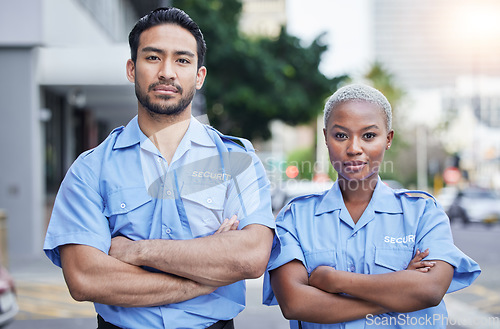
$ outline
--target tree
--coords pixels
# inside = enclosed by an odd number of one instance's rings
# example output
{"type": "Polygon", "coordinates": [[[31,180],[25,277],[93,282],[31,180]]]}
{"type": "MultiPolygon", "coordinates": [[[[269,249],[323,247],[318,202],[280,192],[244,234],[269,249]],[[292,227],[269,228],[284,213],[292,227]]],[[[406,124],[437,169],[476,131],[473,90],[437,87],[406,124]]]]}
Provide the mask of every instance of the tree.
{"type": "Polygon", "coordinates": [[[325,99],[330,94],[337,89],[337,85],[346,77],[327,78],[318,69],[322,54],[327,50],[327,46],[321,43],[321,35],[307,47],[303,47],[299,39],[288,34],[284,26],[276,40],[263,37],[253,38],[239,34],[238,24],[242,6],[240,0],[184,0],[171,3],[183,9],[198,23],[204,34],[207,44],[206,66],[208,71],[207,79],[203,91],[206,99],[207,113],[212,124],[225,133],[248,138],[266,139],[270,137],[270,131],[268,125],[271,120],[279,119],[290,125],[309,122],[322,111],[325,99]]]}

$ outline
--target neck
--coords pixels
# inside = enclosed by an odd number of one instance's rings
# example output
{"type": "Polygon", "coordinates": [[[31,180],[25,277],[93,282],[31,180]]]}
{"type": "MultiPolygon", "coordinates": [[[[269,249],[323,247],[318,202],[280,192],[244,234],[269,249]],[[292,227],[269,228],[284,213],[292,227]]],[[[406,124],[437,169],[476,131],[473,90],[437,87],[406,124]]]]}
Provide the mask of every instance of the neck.
{"type": "Polygon", "coordinates": [[[170,163],[179,144],[186,132],[189,126],[191,117],[191,112],[190,108],[187,108],[182,112],[176,115],[156,114],[139,107],[138,118],[138,123],[141,130],[154,144],[166,160],[170,163]]]}
{"type": "Polygon", "coordinates": [[[356,180],[350,181],[340,176],[338,180],[339,186],[343,196],[345,202],[362,203],[369,203],[373,194],[375,188],[378,180],[378,176],[374,175],[368,179],[362,180],[356,180]]]}
{"type": "Polygon", "coordinates": [[[369,178],[362,180],[349,181],[344,178],[340,176],[338,181],[339,185],[345,205],[355,225],[361,217],[369,203],[371,199],[376,185],[378,180],[378,178],[375,174],[375,178],[369,178]]]}

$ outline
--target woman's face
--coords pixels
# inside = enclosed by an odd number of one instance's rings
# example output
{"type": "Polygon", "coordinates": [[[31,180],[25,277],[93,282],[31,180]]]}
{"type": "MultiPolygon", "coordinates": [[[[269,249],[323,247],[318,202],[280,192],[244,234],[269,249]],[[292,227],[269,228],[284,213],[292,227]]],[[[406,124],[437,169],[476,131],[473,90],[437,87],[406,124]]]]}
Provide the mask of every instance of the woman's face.
{"type": "Polygon", "coordinates": [[[343,179],[349,181],[377,180],[379,168],[382,163],[385,152],[390,146],[393,138],[393,131],[388,132],[386,126],[386,119],[385,112],[378,105],[363,101],[348,101],[340,104],[332,110],[327,126],[324,130],[325,139],[329,154],[330,160],[334,168],[339,173],[339,180],[343,179]]]}

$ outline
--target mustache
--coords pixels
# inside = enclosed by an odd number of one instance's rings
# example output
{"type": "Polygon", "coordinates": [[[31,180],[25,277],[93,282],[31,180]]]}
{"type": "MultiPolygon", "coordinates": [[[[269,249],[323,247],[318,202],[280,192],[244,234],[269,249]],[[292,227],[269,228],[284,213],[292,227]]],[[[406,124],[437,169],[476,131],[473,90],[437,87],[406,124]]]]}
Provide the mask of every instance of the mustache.
{"type": "Polygon", "coordinates": [[[172,86],[176,88],[178,90],[179,94],[182,94],[183,92],[183,90],[181,86],[177,84],[173,83],[158,82],[151,84],[148,88],[148,92],[152,91],[152,90],[158,86],[162,85],[165,86],[172,86]]]}

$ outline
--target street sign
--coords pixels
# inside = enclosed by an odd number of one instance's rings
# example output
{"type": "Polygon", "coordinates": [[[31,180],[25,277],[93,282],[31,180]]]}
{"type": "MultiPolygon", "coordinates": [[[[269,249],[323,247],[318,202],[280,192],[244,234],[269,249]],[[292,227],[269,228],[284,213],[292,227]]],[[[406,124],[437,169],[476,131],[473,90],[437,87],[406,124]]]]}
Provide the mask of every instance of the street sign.
{"type": "Polygon", "coordinates": [[[461,172],[458,168],[454,167],[449,167],[445,169],[443,173],[443,178],[446,184],[450,184],[451,185],[456,184],[460,181],[461,177],[462,177],[461,172]]]}

